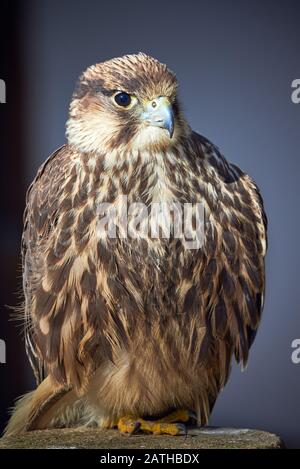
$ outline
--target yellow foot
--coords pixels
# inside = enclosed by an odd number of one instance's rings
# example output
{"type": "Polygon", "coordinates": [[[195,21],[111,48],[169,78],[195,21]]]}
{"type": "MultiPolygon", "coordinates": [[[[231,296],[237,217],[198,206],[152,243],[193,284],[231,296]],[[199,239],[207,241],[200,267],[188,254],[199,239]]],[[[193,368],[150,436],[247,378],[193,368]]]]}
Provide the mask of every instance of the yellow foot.
{"type": "Polygon", "coordinates": [[[146,420],[133,415],[125,416],[119,419],[117,427],[121,433],[133,434],[141,431],[146,433],[159,434],[165,434],[174,436],[177,435],[186,435],[187,433],[186,427],[181,422],[187,423],[191,419],[195,419],[194,414],[187,410],[183,409],[179,409],[160,419],[156,420],[146,420]]]}

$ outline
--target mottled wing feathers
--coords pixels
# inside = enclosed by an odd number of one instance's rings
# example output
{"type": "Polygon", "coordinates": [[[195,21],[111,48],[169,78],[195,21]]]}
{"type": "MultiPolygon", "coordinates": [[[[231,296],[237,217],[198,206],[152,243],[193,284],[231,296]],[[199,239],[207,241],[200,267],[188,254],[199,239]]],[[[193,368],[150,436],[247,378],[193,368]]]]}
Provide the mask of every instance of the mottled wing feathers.
{"type": "Polygon", "coordinates": [[[94,197],[96,189],[101,192],[101,160],[91,168],[88,163],[90,155],[81,154],[69,145],[61,148],[42,166],[28,193],[23,240],[23,257],[27,351],[38,382],[42,379],[44,373],[49,374],[56,383],[81,388],[85,380],[104,354],[110,354],[110,347],[104,335],[107,316],[101,314],[106,308],[100,292],[108,286],[102,280],[106,273],[102,268],[95,260],[96,250],[95,244],[97,215],[94,197]],[[88,249],[92,242],[95,249],[88,249]]]}
{"type": "Polygon", "coordinates": [[[240,169],[226,161],[215,146],[200,136],[201,147],[206,157],[208,167],[204,179],[208,177],[207,184],[212,183],[211,193],[206,195],[206,200],[210,197],[209,215],[206,230],[204,251],[205,255],[201,271],[199,287],[201,296],[206,298],[207,332],[217,339],[220,349],[220,361],[221,383],[225,384],[229,370],[229,357],[233,350],[237,360],[245,364],[259,324],[262,310],[265,284],[264,271],[264,259],[267,243],[266,231],[267,227],[267,222],[262,200],[258,188],[248,175],[244,174],[240,169]]]}
{"type": "Polygon", "coordinates": [[[32,311],[34,294],[42,281],[44,272],[44,257],[48,238],[56,223],[59,206],[59,196],[61,193],[69,164],[67,147],[63,146],[53,153],[40,168],[35,179],[28,189],[26,200],[26,206],[24,214],[24,227],[22,239],[23,288],[25,299],[25,309],[24,313],[26,350],[38,384],[43,380],[45,372],[43,359],[38,346],[34,321],[32,311]]]}

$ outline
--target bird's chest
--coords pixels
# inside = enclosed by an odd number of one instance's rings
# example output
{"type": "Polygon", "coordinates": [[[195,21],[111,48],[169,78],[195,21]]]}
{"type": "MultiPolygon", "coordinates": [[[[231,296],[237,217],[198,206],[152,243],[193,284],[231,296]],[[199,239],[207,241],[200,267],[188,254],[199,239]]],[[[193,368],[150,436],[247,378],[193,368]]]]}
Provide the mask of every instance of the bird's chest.
{"type": "Polygon", "coordinates": [[[157,158],[140,166],[129,165],[126,171],[114,171],[104,174],[101,179],[102,184],[94,192],[94,198],[93,202],[98,220],[97,239],[102,240],[111,237],[126,239],[144,239],[148,237],[154,240],[161,237],[168,238],[168,233],[173,231],[175,220],[174,212],[177,205],[183,205],[187,191],[185,181],[181,174],[164,161],[161,157],[157,158]]]}
{"type": "MultiPolygon", "coordinates": [[[[133,167],[129,165],[126,171],[105,171],[86,179],[89,184],[81,186],[81,193],[87,196],[81,198],[78,213],[78,222],[75,229],[77,242],[81,246],[80,257],[76,254],[96,277],[97,290],[101,291],[108,303],[115,298],[122,298],[127,295],[128,304],[138,305],[159,304],[179,296],[183,297],[185,292],[190,286],[190,282],[183,282],[191,268],[193,261],[199,257],[199,249],[195,249],[192,241],[185,242],[190,233],[184,231],[194,226],[196,203],[201,202],[199,194],[192,183],[190,175],[185,167],[166,165],[160,159],[159,163],[133,167]]],[[[79,279],[82,269],[77,269],[76,274],[79,279]]]]}
{"type": "Polygon", "coordinates": [[[126,172],[114,172],[103,175],[101,187],[94,193],[94,205],[97,216],[97,222],[94,234],[94,246],[100,261],[104,253],[108,252],[115,258],[117,263],[122,265],[128,269],[142,273],[149,278],[157,278],[171,271],[175,264],[179,267],[178,252],[182,252],[179,256],[184,257],[185,248],[178,241],[183,222],[182,218],[188,190],[183,173],[169,162],[159,157],[149,163],[135,167],[128,167],[126,172]],[[182,246],[178,251],[178,245],[182,246]]]}
{"type": "Polygon", "coordinates": [[[85,234],[84,238],[79,236],[81,244],[86,242],[85,256],[92,260],[98,268],[108,276],[125,275],[136,272],[151,282],[161,283],[163,279],[180,275],[195,252],[181,240],[186,234],[184,230],[194,223],[195,208],[196,194],[191,186],[187,169],[169,155],[148,158],[147,162],[135,164],[131,161],[96,174],[97,166],[93,166],[89,179],[83,176],[83,181],[89,181],[84,192],[87,196],[79,214],[79,231],[85,234]],[[186,220],[187,212],[193,216],[186,220]],[[84,216],[86,211],[92,216],[84,216]]]}

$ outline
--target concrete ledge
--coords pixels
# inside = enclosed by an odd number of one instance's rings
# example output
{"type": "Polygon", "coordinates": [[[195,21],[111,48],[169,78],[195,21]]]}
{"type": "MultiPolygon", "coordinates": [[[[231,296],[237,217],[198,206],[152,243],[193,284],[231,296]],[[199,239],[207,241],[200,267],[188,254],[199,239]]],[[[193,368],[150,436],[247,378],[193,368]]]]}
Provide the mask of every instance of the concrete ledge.
{"type": "Polygon", "coordinates": [[[126,448],[143,449],[258,449],[280,449],[284,448],[284,444],[279,436],[264,431],[247,429],[219,428],[217,427],[206,427],[204,428],[189,428],[187,437],[177,436],[173,437],[161,435],[145,435],[141,434],[130,436],[122,435],[116,430],[103,430],[91,428],[73,429],[61,429],[32,431],[20,436],[3,438],[0,441],[0,449],[10,448],[36,448],[49,449],[58,448],[91,449],[122,449],[126,448]]]}

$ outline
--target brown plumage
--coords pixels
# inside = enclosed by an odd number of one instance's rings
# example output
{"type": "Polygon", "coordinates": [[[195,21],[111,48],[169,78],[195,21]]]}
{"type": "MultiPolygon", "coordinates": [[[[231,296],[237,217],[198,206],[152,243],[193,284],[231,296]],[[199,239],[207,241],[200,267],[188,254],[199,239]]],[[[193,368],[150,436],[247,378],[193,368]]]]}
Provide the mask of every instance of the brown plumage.
{"type": "Polygon", "coordinates": [[[67,128],[68,143],[55,152],[42,166],[28,191],[22,245],[26,348],[39,386],[35,391],[21,400],[8,426],[7,435],[28,429],[95,423],[112,426],[117,419],[127,414],[143,416],[163,415],[174,409],[186,408],[195,411],[199,424],[206,424],[216,398],[228,379],[232,355],[245,365],[260,321],[264,290],[264,259],[266,248],[266,219],[260,194],[251,178],[234,165],[228,163],[213,144],[190,129],[181,112],[177,96],[177,80],[165,65],[144,54],[127,56],[92,66],[82,75],[72,100],[67,128]],[[160,237],[141,239],[100,237],[98,229],[98,208],[103,201],[118,205],[121,195],[127,195],[128,203],[141,202],[149,207],[156,202],[203,203],[205,213],[204,245],[198,249],[188,249],[181,239],[160,237]],[[152,125],[145,110],[153,102],[164,110],[171,108],[175,129],[166,130],[161,123],[152,125]],[[115,97],[121,90],[131,96],[130,106],[116,106],[115,97]]]}

